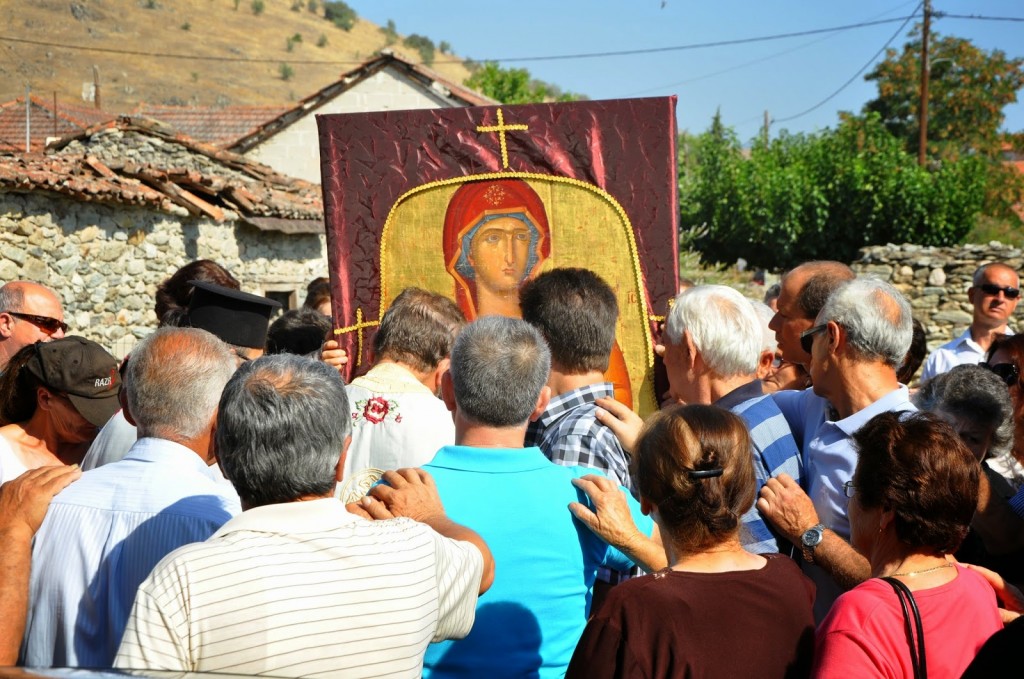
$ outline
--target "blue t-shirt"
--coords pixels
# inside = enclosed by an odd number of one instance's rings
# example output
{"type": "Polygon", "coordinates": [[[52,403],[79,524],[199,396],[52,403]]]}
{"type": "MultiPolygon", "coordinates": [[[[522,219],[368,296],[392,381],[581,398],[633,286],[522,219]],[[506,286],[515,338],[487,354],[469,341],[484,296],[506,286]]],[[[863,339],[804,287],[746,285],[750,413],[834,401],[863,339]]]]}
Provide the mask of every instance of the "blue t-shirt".
{"type": "MultiPolygon", "coordinates": [[[[589,468],[560,466],[550,462],[538,448],[498,449],[450,446],[441,449],[425,468],[434,478],[448,517],[477,531],[489,545],[495,560],[495,583],[478,601],[475,625],[466,639],[431,644],[426,652],[424,676],[442,677],[519,676],[562,677],[585,626],[598,567],[607,566],[624,572],[634,565],[621,552],[608,546],[572,516],[567,507],[572,500],[590,504],[586,496],[571,484],[572,479],[599,472],[589,468]]],[[[626,492],[637,526],[649,536],[654,526],[626,492]]]]}

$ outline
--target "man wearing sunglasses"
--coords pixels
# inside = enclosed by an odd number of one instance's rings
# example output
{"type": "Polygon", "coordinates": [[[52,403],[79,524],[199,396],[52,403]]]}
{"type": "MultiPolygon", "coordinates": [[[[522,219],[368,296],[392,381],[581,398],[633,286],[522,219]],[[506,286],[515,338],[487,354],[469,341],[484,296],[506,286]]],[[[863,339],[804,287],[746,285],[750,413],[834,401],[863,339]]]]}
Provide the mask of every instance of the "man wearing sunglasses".
{"type": "Polygon", "coordinates": [[[53,291],[42,285],[25,281],[13,281],[0,288],[0,372],[4,371],[11,358],[23,347],[41,341],[63,338],[68,327],[64,322],[64,314],[60,300],[53,291]]]}
{"type": "Polygon", "coordinates": [[[978,268],[973,277],[973,284],[968,290],[968,298],[973,305],[973,317],[971,325],[958,337],[937,348],[927,359],[921,374],[921,383],[934,376],[946,372],[957,365],[978,363],[983,360],[994,339],[1002,334],[1013,334],[1007,324],[1016,309],[1020,297],[1019,278],[1014,269],[1002,263],[989,263],[978,268]]]}

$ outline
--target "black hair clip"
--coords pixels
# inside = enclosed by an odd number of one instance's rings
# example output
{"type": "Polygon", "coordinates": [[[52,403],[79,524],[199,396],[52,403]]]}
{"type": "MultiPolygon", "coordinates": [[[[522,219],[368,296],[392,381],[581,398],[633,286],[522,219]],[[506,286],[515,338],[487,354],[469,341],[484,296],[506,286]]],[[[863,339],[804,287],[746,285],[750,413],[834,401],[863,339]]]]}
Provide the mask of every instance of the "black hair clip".
{"type": "Polygon", "coordinates": [[[711,468],[713,469],[695,470],[690,470],[687,472],[691,479],[697,479],[712,478],[722,476],[724,472],[723,468],[711,468]]]}

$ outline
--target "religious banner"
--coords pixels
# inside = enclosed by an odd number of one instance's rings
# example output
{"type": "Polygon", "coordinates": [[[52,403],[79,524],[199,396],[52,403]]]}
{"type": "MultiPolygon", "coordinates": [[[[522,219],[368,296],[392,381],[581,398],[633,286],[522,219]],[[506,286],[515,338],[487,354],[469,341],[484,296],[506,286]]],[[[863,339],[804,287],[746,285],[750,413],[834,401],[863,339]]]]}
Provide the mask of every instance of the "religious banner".
{"type": "Polygon", "coordinates": [[[678,226],[675,97],[624,100],[323,115],[318,116],[326,228],[335,335],[349,355],[349,377],[366,372],[373,331],[390,303],[404,287],[415,286],[454,298],[469,320],[488,314],[518,315],[518,288],[522,282],[554,267],[584,267],[597,273],[615,289],[621,308],[609,377],[615,372],[616,393],[643,415],[655,409],[652,330],[663,317],[678,285],[678,226]]]}

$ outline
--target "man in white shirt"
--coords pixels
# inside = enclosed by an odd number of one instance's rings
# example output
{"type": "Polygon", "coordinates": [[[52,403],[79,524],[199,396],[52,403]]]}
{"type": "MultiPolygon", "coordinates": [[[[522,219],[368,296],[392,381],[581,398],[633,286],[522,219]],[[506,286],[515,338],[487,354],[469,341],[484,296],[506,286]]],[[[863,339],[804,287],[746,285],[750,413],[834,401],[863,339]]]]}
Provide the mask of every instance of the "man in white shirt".
{"type": "Polygon", "coordinates": [[[374,365],[368,373],[354,379],[346,388],[352,425],[352,440],[345,466],[345,477],[349,478],[367,468],[386,470],[421,466],[432,459],[438,448],[455,443],[454,421],[439,396],[441,377],[448,369],[450,352],[456,336],[466,322],[462,313],[454,302],[441,295],[416,288],[407,288],[398,295],[383,316],[373,340],[374,365]]]}
{"type": "Polygon", "coordinates": [[[1020,298],[1019,277],[1013,269],[1003,263],[989,263],[978,268],[973,277],[973,284],[968,290],[968,297],[973,305],[973,317],[971,325],[958,337],[940,346],[930,354],[925,363],[920,378],[922,383],[934,376],[946,372],[956,365],[981,363],[994,339],[1004,334],[1012,334],[1008,323],[1016,308],[1020,298]]]}
{"type": "Polygon", "coordinates": [[[241,508],[231,488],[219,483],[209,465],[213,462],[211,443],[221,391],[236,367],[233,355],[221,340],[199,329],[163,328],[141,341],[134,351],[124,379],[129,387],[127,418],[138,427],[139,438],[122,460],[88,472],[53,501],[33,544],[30,603],[21,660],[28,666],[110,667],[139,584],[165,555],[183,544],[206,539],[241,508]]]}
{"type": "Polygon", "coordinates": [[[364,505],[376,521],[352,514],[332,495],[343,473],[351,423],[337,412],[347,408],[346,390],[338,372],[326,364],[298,356],[283,354],[268,356],[244,364],[226,386],[220,405],[215,445],[221,468],[239,493],[244,511],[205,542],[182,547],[163,560],[140,587],[115,663],[119,668],[301,677],[318,675],[420,677],[425,649],[430,642],[465,636],[473,625],[477,598],[493,581],[494,561],[482,538],[446,517],[431,478],[422,470],[404,469],[384,477],[394,492],[410,498],[404,505],[415,510],[410,518],[391,518],[380,503],[364,505]]]}

